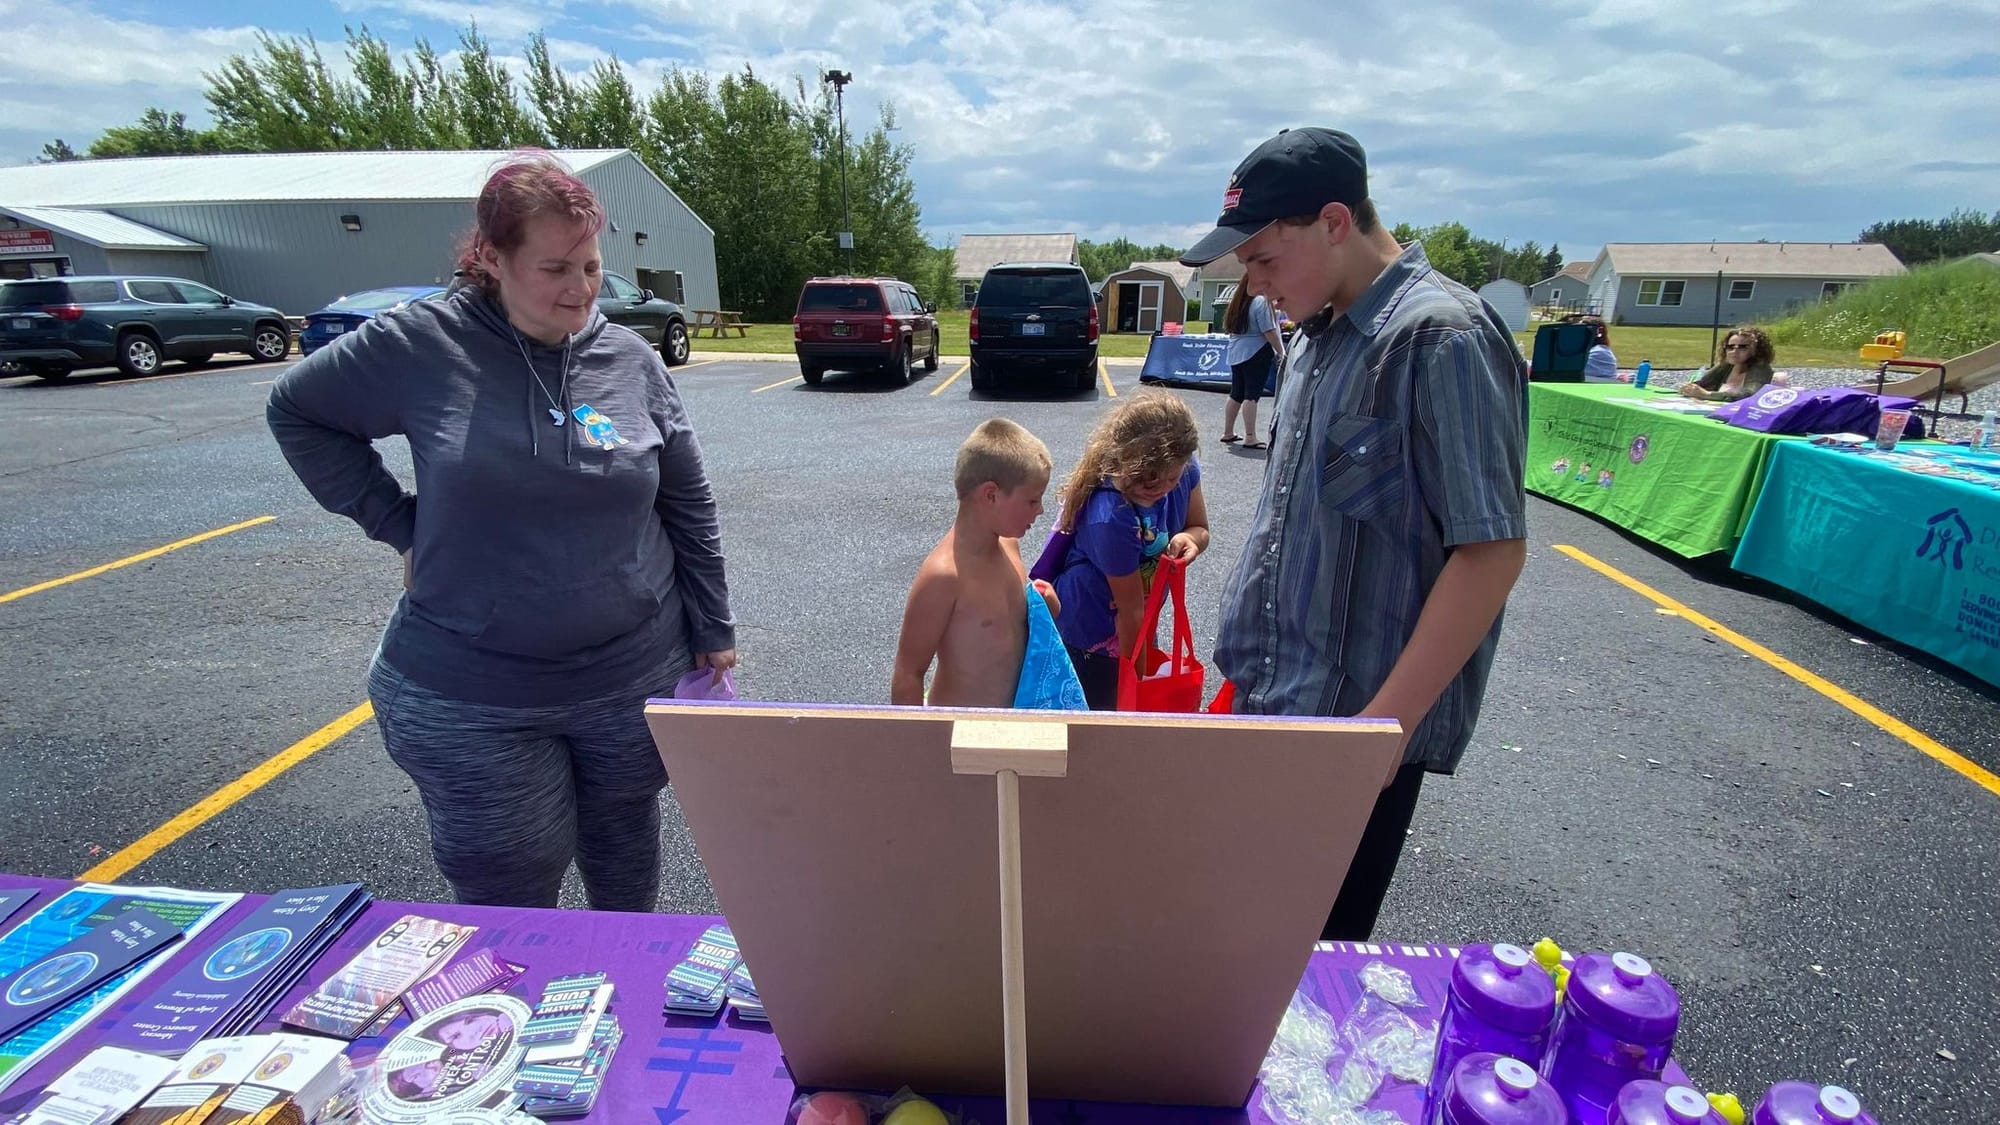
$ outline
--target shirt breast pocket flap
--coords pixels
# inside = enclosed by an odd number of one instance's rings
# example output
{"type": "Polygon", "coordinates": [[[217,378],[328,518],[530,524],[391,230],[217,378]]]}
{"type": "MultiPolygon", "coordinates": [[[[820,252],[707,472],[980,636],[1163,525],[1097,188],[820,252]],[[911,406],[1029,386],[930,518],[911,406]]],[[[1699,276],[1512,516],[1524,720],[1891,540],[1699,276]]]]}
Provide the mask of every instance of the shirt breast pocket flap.
{"type": "Polygon", "coordinates": [[[1376,520],[1399,510],[1403,501],[1404,483],[1402,470],[1404,429],[1398,422],[1359,415],[1337,415],[1328,427],[1321,448],[1319,488],[1321,502],[1358,521],[1376,520]]]}

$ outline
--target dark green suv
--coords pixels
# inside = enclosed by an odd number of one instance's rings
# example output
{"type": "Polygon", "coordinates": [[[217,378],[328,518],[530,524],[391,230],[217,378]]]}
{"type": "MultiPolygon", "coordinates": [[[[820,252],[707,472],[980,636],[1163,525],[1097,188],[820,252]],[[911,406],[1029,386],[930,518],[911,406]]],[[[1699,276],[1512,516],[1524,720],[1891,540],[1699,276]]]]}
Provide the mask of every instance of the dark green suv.
{"type": "Polygon", "coordinates": [[[180,278],[92,276],[16,280],[0,285],[0,360],[49,381],[61,381],[77,368],[114,365],[133,376],[154,375],[166,360],[177,359],[197,366],[221,351],[245,353],[265,362],[283,359],[291,349],[290,325],[278,310],[237,300],[203,285],[180,278]]]}

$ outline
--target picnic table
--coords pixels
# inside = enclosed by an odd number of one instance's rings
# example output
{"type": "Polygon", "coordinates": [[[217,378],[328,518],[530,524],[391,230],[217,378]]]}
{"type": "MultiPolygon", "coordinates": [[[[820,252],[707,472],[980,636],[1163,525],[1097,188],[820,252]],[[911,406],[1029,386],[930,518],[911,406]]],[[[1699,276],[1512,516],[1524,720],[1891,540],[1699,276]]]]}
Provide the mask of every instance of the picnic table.
{"type": "Polygon", "coordinates": [[[714,338],[725,338],[729,329],[734,329],[739,337],[747,337],[747,325],[742,310],[693,310],[695,318],[693,333],[696,338],[700,338],[705,330],[714,338]]]}

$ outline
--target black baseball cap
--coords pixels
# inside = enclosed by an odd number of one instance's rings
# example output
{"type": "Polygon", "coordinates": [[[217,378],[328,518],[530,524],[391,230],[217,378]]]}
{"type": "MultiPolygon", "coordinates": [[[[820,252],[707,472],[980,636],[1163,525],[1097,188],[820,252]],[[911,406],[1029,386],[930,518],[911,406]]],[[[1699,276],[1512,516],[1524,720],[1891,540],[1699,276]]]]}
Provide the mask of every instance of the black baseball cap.
{"type": "Polygon", "coordinates": [[[1326,203],[1338,202],[1354,208],[1368,198],[1365,154],[1359,142],[1349,134],[1329,129],[1313,127],[1287,130],[1259,145],[1232,173],[1216,228],[1179,259],[1183,265],[1202,266],[1229,253],[1279,219],[1318,213],[1326,203]]]}

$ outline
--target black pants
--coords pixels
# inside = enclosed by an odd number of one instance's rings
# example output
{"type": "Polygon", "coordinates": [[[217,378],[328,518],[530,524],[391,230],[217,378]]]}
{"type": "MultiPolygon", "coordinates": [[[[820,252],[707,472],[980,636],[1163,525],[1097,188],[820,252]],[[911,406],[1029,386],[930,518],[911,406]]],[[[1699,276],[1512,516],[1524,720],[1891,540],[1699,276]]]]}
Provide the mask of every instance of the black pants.
{"type": "Polygon", "coordinates": [[[1240,364],[1232,365],[1229,398],[1237,402],[1257,401],[1264,397],[1274,358],[1273,350],[1267,341],[1254,356],[1240,364]]]}
{"type": "Polygon", "coordinates": [[[1390,786],[1380,794],[1321,935],[1322,941],[1369,941],[1382,904],[1400,858],[1425,772],[1421,765],[1403,765],[1390,786]]]}
{"type": "Polygon", "coordinates": [[[1089,708],[1093,710],[1112,711],[1117,710],[1119,660],[1103,653],[1091,653],[1066,646],[1084,692],[1089,708]]]}

